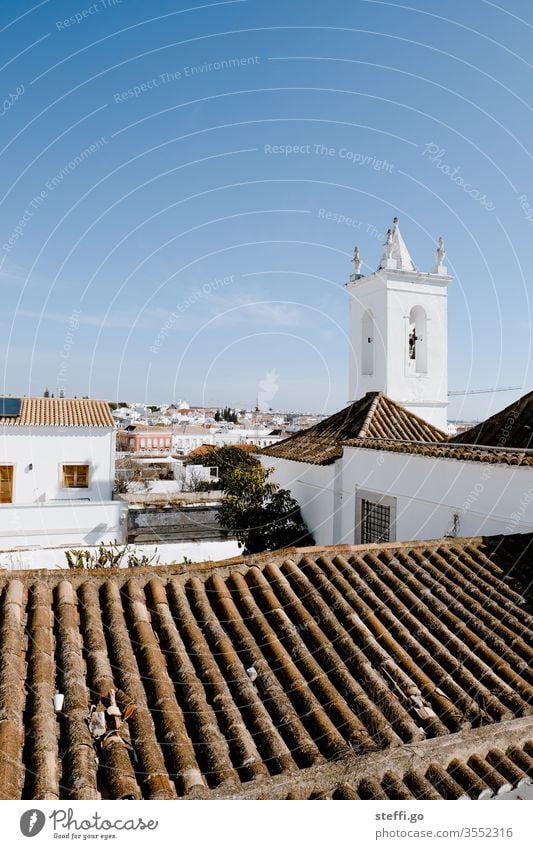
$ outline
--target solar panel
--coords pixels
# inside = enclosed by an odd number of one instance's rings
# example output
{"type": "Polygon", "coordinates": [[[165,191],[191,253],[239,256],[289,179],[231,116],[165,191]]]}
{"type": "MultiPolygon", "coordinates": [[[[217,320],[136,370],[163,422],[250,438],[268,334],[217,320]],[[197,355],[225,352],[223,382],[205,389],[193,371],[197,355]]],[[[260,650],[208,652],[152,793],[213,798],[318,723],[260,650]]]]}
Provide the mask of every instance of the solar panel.
{"type": "Polygon", "coordinates": [[[20,413],[22,401],[20,398],[0,397],[0,416],[18,417],[20,413]]]}

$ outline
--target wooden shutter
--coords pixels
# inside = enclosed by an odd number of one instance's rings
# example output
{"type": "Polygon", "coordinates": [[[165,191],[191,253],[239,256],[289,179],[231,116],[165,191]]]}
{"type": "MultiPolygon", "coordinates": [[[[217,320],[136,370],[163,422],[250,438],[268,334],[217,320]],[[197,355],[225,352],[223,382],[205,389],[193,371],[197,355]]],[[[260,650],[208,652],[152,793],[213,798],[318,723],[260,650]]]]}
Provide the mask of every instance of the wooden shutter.
{"type": "Polygon", "coordinates": [[[88,488],[89,484],[89,466],[85,464],[83,465],[63,465],[63,486],[66,488],[88,488]]]}
{"type": "Polygon", "coordinates": [[[12,503],[13,474],[13,466],[9,465],[0,466],[0,503],[12,503]]]}

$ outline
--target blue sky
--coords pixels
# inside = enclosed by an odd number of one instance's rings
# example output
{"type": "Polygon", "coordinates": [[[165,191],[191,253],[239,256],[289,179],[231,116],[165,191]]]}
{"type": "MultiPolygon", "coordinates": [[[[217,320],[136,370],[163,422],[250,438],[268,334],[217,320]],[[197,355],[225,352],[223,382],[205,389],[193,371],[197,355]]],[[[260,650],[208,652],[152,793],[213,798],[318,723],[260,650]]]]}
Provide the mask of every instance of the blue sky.
{"type": "Polygon", "coordinates": [[[449,292],[450,389],[520,386],[520,391],[453,399],[450,417],[485,416],[532,388],[530,287],[533,237],[532,64],[533,11],[526,0],[398,3],[373,0],[247,0],[213,3],[125,0],[86,2],[3,0],[0,9],[1,68],[0,73],[0,259],[2,391],[15,394],[62,388],[67,395],[251,405],[267,380],[274,408],[334,411],[347,402],[348,300],[345,288],[354,243],[360,246],[366,273],[378,266],[385,231],[395,214],[418,269],[431,270],[436,236],[445,236],[448,266],[455,279],[449,292]],[[324,209],[351,222],[326,219],[324,209]],[[473,189],[469,195],[457,181],[458,175],[473,189]]]}

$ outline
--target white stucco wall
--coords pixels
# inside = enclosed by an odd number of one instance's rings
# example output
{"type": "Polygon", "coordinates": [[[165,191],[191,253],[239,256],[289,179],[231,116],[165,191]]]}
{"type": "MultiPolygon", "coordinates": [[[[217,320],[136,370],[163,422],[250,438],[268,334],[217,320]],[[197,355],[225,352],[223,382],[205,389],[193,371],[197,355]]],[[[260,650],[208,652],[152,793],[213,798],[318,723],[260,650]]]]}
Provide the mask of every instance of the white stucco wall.
{"type": "MultiPolygon", "coordinates": [[[[216,562],[236,557],[241,554],[242,548],[236,540],[216,541],[209,541],[154,545],[129,545],[127,550],[125,564],[129,555],[133,553],[140,557],[144,555],[157,558],[153,565],[183,564],[185,558],[192,563],[197,563],[211,561],[216,562]]],[[[70,547],[55,547],[37,549],[27,548],[12,550],[0,550],[0,569],[5,569],[10,571],[30,568],[47,569],[68,569],[65,552],[70,547]]]]}
{"type": "Polygon", "coordinates": [[[487,464],[367,449],[345,447],[343,458],[333,465],[322,467],[263,456],[261,460],[265,466],[275,466],[274,481],[289,490],[300,505],[304,519],[319,545],[357,542],[355,523],[357,490],[396,498],[396,540],[440,538],[452,531],[456,513],[455,535],[468,536],[533,532],[533,469],[503,464],[487,464]]]}
{"type": "MultiPolygon", "coordinates": [[[[382,275],[371,275],[368,279],[362,278],[355,283],[348,285],[350,313],[349,400],[354,401],[362,397],[369,391],[387,391],[387,345],[388,341],[387,306],[388,308],[386,282],[382,275]],[[363,318],[367,314],[372,315],[372,332],[370,336],[372,342],[368,344],[368,336],[363,337],[363,318]],[[365,374],[363,364],[363,350],[368,350],[372,365],[371,374],[365,374]]],[[[365,334],[367,329],[365,324],[365,334]]]]}
{"type": "Polygon", "coordinates": [[[333,524],[335,511],[333,486],[334,464],[326,466],[319,466],[265,456],[258,456],[265,468],[274,468],[272,479],[282,488],[288,489],[300,506],[303,519],[314,537],[316,545],[328,545],[332,543],[333,535],[333,524]]]}
{"type": "Polygon", "coordinates": [[[533,469],[502,464],[488,464],[356,448],[345,448],[343,458],[338,464],[339,474],[336,479],[337,497],[340,513],[335,542],[353,543],[355,539],[355,502],[357,489],[394,497],[396,501],[396,539],[401,540],[439,538],[449,533],[454,525],[454,514],[458,515],[455,532],[457,536],[470,536],[533,531],[533,469]]]}
{"type": "Polygon", "coordinates": [[[62,545],[73,546],[97,544],[101,542],[107,543],[115,541],[123,542],[126,536],[127,520],[127,504],[118,501],[96,502],[63,501],[21,505],[0,504],[0,551],[35,546],[45,547],[62,545]]]}
{"type": "Polygon", "coordinates": [[[387,386],[385,393],[411,411],[443,430],[447,427],[448,385],[447,323],[447,284],[434,275],[428,276],[428,283],[416,279],[413,283],[387,280],[388,303],[387,316],[387,386]],[[421,307],[426,312],[426,318],[423,342],[427,350],[427,372],[417,374],[413,361],[409,359],[409,318],[411,309],[421,307]]]}
{"type": "Polygon", "coordinates": [[[52,427],[48,428],[4,427],[0,429],[0,464],[14,465],[13,492],[13,503],[17,504],[78,499],[93,501],[111,501],[114,477],[115,433],[112,428],[92,428],[52,427]],[[61,467],[63,463],[86,464],[90,465],[89,489],[65,489],[62,485],[61,467]]]}
{"type": "Polygon", "coordinates": [[[349,384],[350,400],[354,401],[369,391],[382,391],[389,397],[443,430],[447,423],[448,388],[447,383],[448,362],[447,347],[447,286],[451,278],[443,275],[388,270],[374,273],[349,284],[350,306],[350,343],[349,384]],[[411,310],[416,307],[422,307],[427,317],[422,342],[427,348],[426,372],[417,374],[413,363],[409,358],[409,318],[411,310]],[[369,349],[365,342],[368,329],[362,318],[369,312],[373,315],[372,348],[373,369],[371,374],[365,374],[363,349],[369,349]]]}

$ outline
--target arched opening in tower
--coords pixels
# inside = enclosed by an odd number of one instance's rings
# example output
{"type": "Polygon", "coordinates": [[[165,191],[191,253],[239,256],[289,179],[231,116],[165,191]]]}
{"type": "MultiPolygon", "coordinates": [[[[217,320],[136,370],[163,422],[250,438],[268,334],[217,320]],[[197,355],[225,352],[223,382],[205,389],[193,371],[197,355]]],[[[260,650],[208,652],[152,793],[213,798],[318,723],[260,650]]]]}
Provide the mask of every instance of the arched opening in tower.
{"type": "Polygon", "coordinates": [[[408,361],[410,371],[421,374],[427,373],[427,316],[423,307],[417,305],[411,309],[409,317],[408,346],[408,361]]]}

